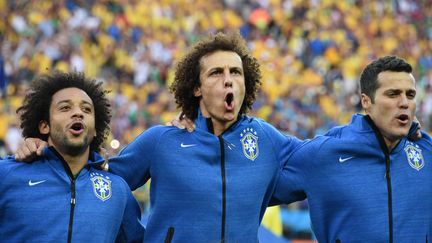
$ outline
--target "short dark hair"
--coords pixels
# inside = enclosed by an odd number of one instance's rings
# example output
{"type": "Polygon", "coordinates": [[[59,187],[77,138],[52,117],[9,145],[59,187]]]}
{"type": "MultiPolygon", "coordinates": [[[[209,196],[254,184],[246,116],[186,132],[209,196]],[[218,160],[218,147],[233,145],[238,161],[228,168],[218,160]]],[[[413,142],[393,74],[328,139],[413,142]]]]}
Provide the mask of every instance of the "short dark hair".
{"type": "Polygon", "coordinates": [[[175,75],[174,81],[170,87],[171,92],[174,94],[177,107],[181,109],[183,114],[190,119],[195,119],[197,116],[197,111],[199,107],[199,98],[194,96],[194,92],[200,85],[200,59],[204,56],[217,51],[231,51],[236,53],[240,56],[243,65],[245,80],[245,98],[238,114],[245,114],[251,109],[256,97],[261,84],[261,75],[259,63],[250,53],[248,49],[245,41],[237,31],[229,34],[219,33],[211,35],[193,45],[186,55],[176,64],[175,75]]]}
{"type": "Polygon", "coordinates": [[[370,97],[372,102],[374,102],[375,92],[379,88],[378,77],[379,73],[386,71],[403,72],[411,73],[412,69],[411,65],[401,58],[396,56],[384,56],[374,61],[366,66],[361,75],[360,80],[360,85],[361,93],[363,93],[370,97]]]}
{"type": "Polygon", "coordinates": [[[103,88],[102,83],[95,80],[86,78],[83,72],[73,72],[67,73],[55,71],[50,74],[42,75],[31,82],[29,90],[26,95],[22,106],[18,108],[17,113],[20,116],[22,133],[23,137],[35,137],[47,141],[49,136],[39,132],[39,121],[45,121],[49,123],[49,111],[53,95],[60,90],[67,88],[74,87],[83,90],[90,97],[93,102],[94,108],[96,136],[90,145],[91,150],[96,151],[100,151],[100,145],[104,142],[108,135],[110,127],[109,127],[111,116],[110,103],[106,96],[107,91],[103,88]]]}

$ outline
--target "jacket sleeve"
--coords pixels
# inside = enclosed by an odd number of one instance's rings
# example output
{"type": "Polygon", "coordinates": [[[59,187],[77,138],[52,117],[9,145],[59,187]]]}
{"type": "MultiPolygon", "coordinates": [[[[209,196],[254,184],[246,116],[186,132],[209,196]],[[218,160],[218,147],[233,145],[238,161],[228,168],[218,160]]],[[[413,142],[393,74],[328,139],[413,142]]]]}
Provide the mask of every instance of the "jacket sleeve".
{"type": "Polygon", "coordinates": [[[116,243],[138,243],[142,243],[144,238],[145,229],[140,220],[141,216],[141,212],[138,204],[136,200],[127,186],[125,186],[127,195],[127,202],[119,232],[116,238],[116,243]]]}
{"type": "Polygon", "coordinates": [[[282,133],[270,124],[266,122],[261,122],[261,125],[266,132],[267,135],[272,143],[273,148],[276,158],[279,163],[281,168],[285,165],[290,154],[297,148],[302,145],[305,141],[301,140],[294,136],[287,135],[282,133]]]}
{"type": "Polygon", "coordinates": [[[319,149],[315,140],[305,141],[300,147],[294,148],[294,151],[289,156],[285,165],[280,172],[272,198],[269,205],[288,204],[296,201],[300,201],[306,199],[305,189],[308,183],[307,177],[312,176],[308,171],[313,171],[314,163],[316,155],[319,149]]]}
{"type": "Polygon", "coordinates": [[[161,135],[161,126],[157,126],[149,129],[142,133],[128,145],[115,157],[109,158],[109,170],[114,174],[121,176],[128,184],[132,191],[145,184],[150,177],[150,167],[152,161],[157,161],[157,144],[161,135]]]}
{"type": "MultiPolygon", "coordinates": [[[[272,188],[270,193],[280,192],[277,195],[271,194],[270,205],[275,205],[283,203],[288,203],[289,199],[284,197],[288,196],[293,196],[293,194],[289,191],[293,190],[293,185],[290,180],[295,179],[290,175],[291,166],[287,165],[287,164],[291,155],[307,141],[303,141],[293,136],[283,134],[271,125],[265,122],[261,122],[262,125],[268,136],[270,141],[271,141],[276,160],[279,164],[279,169],[275,178],[276,182],[276,186],[272,188]],[[290,170],[286,171],[284,170],[288,167],[290,170]],[[287,176],[289,180],[283,179],[287,176]]],[[[297,173],[295,176],[299,176],[297,173]]]]}

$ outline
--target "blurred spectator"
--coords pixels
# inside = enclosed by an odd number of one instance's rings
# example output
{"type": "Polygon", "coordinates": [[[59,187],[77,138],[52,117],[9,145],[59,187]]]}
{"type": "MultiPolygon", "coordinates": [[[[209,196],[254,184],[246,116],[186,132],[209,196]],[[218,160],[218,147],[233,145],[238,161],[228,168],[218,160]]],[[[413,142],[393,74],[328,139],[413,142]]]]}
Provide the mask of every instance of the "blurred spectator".
{"type": "Polygon", "coordinates": [[[4,69],[4,61],[1,55],[0,56],[0,97],[4,97],[6,92],[7,86],[7,81],[4,69]]]}
{"type": "Polygon", "coordinates": [[[21,132],[17,124],[15,123],[11,123],[8,128],[5,138],[5,145],[6,151],[10,154],[14,153],[18,148],[18,147],[22,140],[21,132]]]}

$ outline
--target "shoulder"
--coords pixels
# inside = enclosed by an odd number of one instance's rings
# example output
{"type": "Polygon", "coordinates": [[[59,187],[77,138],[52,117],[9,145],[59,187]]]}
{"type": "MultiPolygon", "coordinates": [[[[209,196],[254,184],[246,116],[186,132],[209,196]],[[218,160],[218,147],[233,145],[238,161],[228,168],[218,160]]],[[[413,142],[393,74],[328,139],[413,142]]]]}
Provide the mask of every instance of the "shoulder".
{"type": "Polygon", "coordinates": [[[344,125],[342,126],[338,126],[334,127],[327,131],[328,132],[324,135],[326,136],[337,137],[341,137],[342,133],[342,131],[348,126],[344,125]]]}
{"type": "Polygon", "coordinates": [[[260,118],[254,117],[247,117],[245,116],[242,121],[242,125],[245,126],[249,126],[254,127],[254,128],[263,130],[264,132],[274,134],[272,133],[277,133],[281,135],[283,135],[282,133],[271,124],[260,118]]]}
{"type": "Polygon", "coordinates": [[[186,130],[184,129],[180,129],[174,126],[168,126],[160,125],[156,125],[145,130],[139,135],[138,135],[137,139],[148,138],[159,138],[165,136],[169,136],[178,134],[186,132],[186,130]]]}
{"type": "Polygon", "coordinates": [[[423,130],[421,131],[422,137],[423,139],[430,142],[431,140],[432,142],[432,139],[430,135],[424,131],[423,130]]]}
{"type": "Polygon", "coordinates": [[[0,176],[2,176],[6,174],[10,171],[14,170],[18,168],[28,166],[28,164],[24,162],[16,161],[14,157],[12,156],[7,157],[2,159],[0,159],[0,176]]]}
{"type": "Polygon", "coordinates": [[[425,144],[425,147],[428,148],[430,149],[428,150],[432,150],[432,139],[430,135],[424,131],[421,131],[422,138],[417,141],[412,141],[415,143],[421,143],[425,144]]]}
{"type": "Polygon", "coordinates": [[[169,140],[172,138],[176,138],[179,134],[187,132],[186,130],[177,128],[178,127],[170,126],[157,125],[149,128],[144,131],[140,134],[130,143],[126,147],[132,148],[136,148],[138,147],[142,149],[153,149],[160,141],[165,140],[169,140]]]}
{"type": "Polygon", "coordinates": [[[297,146],[303,142],[296,137],[280,131],[271,124],[260,118],[254,117],[245,117],[242,122],[242,127],[250,127],[257,131],[262,131],[262,132],[268,140],[276,146],[278,145],[285,146],[289,145],[291,149],[292,148],[297,146]]]}
{"type": "Polygon", "coordinates": [[[14,156],[10,156],[0,160],[0,181],[10,177],[6,176],[12,173],[20,173],[24,175],[25,174],[33,173],[34,169],[35,168],[41,168],[38,166],[34,167],[36,166],[35,165],[40,163],[40,160],[37,160],[30,163],[23,162],[15,160],[14,156]]]}
{"type": "Polygon", "coordinates": [[[155,125],[157,126],[153,126],[143,131],[139,136],[145,136],[160,135],[174,129],[176,127],[171,126],[155,125]]]}
{"type": "Polygon", "coordinates": [[[364,115],[360,114],[354,114],[349,124],[334,127],[329,130],[325,135],[326,136],[337,138],[341,138],[351,140],[364,139],[368,140],[371,136],[375,136],[374,132],[371,126],[368,121],[368,117],[364,115]]]}
{"type": "Polygon", "coordinates": [[[322,147],[327,145],[333,143],[339,139],[337,139],[333,137],[325,136],[319,135],[321,136],[317,136],[312,139],[305,140],[298,148],[298,151],[303,151],[308,150],[316,152],[318,152],[322,147]]]}
{"type": "Polygon", "coordinates": [[[16,161],[12,158],[3,158],[1,159],[0,160],[0,176],[1,178],[5,178],[5,175],[8,174],[11,169],[19,163],[13,161],[16,161]]]}
{"type": "Polygon", "coordinates": [[[17,161],[16,161],[14,156],[6,156],[8,157],[0,158],[0,162],[2,165],[9,164],[15,162],[19,162],[17,161]]]}
{"type": "Polygon", "coordinates": [[[286,164],[294,164],[297,166],[307,166],[309,169],[316,165],[321,165],[330,157],[340,152],[339,150],[348,149],[345,147],[351,146],[349,141],[343,139],[320,135],[312,139],[305,140],[301,145],[294,149],[292,153],[289,158],[289,162],[286,164]]]}
{"type": "MultiPolygon", "coordinates": [[[[322,153],[326,154],[328,151],[321,151],[323,147],[328,141],[332,139],[332,138],[324,136],[318,136],[312,139],[304,140],[302,144],[297,147],[293,149],[292,153],[288,157],[287,161],[284,165],[288,167],[303,168],[313,168],[322,164],[320,160],[324,159],[322,153]]],[[[306,172],[304,169],[303,171],[298,171],[302,174],[305,174],[306,172]]]]}

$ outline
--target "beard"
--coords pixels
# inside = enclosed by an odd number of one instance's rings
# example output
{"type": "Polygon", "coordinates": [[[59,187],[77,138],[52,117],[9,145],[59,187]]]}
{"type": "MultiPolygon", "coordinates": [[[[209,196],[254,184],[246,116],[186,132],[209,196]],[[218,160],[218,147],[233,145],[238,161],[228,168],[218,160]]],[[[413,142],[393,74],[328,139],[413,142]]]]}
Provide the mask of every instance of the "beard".
{"type": "Polygon", "coordinates": [[[76,138],[72,139],[68,138],[67,133],[63,132],[61,127],[52,126],[52,129],[49,136],[52,142],[56,149],[57,149],[65,154],[72,156],[77,156],[85,152],[90,145],[93,139],[93,137],[89,135],[88,130],[84,131],[84,134],[80,134],[80,138],[76,138]]]}
{"type": "Polygon", "coordinates": [[[63,143],[61,146],[65,154],[67,154],[71,156],[77,156],[85,152],[86,150],[89,146],[91,142],[89,138],[86,136],[83,140],[83,141],[79,143],[75,142],[71,142],[71,141],[67,139],[62,141],[63,143]]]}

